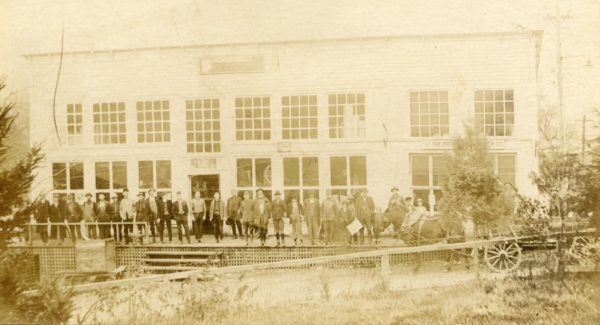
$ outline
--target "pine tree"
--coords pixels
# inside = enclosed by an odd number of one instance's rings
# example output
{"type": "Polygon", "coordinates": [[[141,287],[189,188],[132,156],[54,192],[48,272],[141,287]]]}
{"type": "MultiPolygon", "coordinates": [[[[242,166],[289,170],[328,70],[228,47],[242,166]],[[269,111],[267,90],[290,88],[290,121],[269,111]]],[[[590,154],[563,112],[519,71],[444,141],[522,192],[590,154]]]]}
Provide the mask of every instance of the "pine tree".
{"type": "MultiPolygon", "coordinates": [[[[8,159],[11,147],[7,144],[7,140],[13,127],[17,115],[14,112],[14,104],[10,103],[0,104],[0,165],[5,166],[0,172],[0,251],[4,249],[9,241],[14,235],[17,229],[23,228],[24,224],[28,222],[31,211],[31,203],[28,201],[27,196],[30,190],[35,177],[35,170],[40,164],[44,156],[41,151],[41,146],[34,146],[24,158],[12,164],[8,163],[8,159]]],[[[0,94],[6,86],[4,82],[0,79],[0,94]]]]}
{"type": "Polygon", "coordinates": [[[445,223],[455,223],[467,215],[471,215],[476,225],[485,229],[493,229],[511,222],[511,218],[514,202],[509,193],[506,193],[504,186],[499,180],[494,170],[494,165],[487,140],[481,133],[469,126],[465,126],[465,136],[458,136],[453,139],[453,151],[449,158],[447,178],[442,188],[442,198],[439,207],[445,223]]]}

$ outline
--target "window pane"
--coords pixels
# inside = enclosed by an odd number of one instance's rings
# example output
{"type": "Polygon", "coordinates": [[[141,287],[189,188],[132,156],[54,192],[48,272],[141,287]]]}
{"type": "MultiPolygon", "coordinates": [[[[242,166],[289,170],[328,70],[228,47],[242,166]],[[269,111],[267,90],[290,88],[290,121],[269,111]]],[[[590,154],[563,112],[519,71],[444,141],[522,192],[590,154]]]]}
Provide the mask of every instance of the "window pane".
{"type": "Polygon", "coordinates": [[[347,168],[346,157],[330,157],[330,164],[331,186],[342,186],[347,185],[347,168]]]}
{"type": "Polygon", "coordinates": [[[350,167],[351,185],[367,185],[366,157],[362,156],[355,156],[350,158],[350,167]]]}
{"type": "Polygon", "coordinates": [[[299,158],[283,158],[284,176],[284,186],[300,186],[300,179],[299,158]]]}
{"type": "Polygon", "coordinates": [[[429,186],[429,173],[428,156],[420,156],[414,155],[416,156],[412,156],[411,163],[412,185],[415,186],[429,186]]]}
{"type": "Polygon", "coordinates": [[[83,189],[84,187],[83,167],[83,163],[71,163],[69,164],[70,182],[70,189],[73,190],[83,189]]]}
{"type": "Polygon", "coordinates": [[[110,189],[109,163],[107,162],[96,162],[95,165],[95,173],[96,185],[96,189],[110,189]]]}
{"type": "Polygon", "coordinates": [[[306,157],[302,159],[302,178],[304,186],[319,186],[318,167],[318,157],[306,157]]]}
{"type": "Polygon", "coordinates": [[[503,183],[507,183],[515,185],[516,164],[516,160],[514,155],[503,155],[497,157],[498,173],[499,178],[503,183]]]}
{"type": "Polygon", "coordinates": [[[138,165],[139,181],[139,187],[143,189],[147,189],[151,187],[153,187],[153,162],[151,161],[139,161],[138,165]]]}
{"type": "Polygon", "coordinates": [[[252,169],[252,159],[237,159],[237,183],[238,187],[252,187],[253,172],[252,169]]]}
{"type": "Polygon", "coordinates": [[[255,159],[256,169],[256,186],[261,187],[271,187],[271,159],[255,159]]]}
{"type": "Polygon", "coordinates": [[[171,188],[171,161],[169,160],[160,160],[156,162],[157,184],[157,188],[171,188]]]}
{"type": "Polygon", "coordinates": [[[113,175],[113,189],[119,189],[126,188],[127,186],[127,166],[126,162],[113,162],[113,171],[112,169],[113,175]]]}
{"type": "Polygon", "coordinates": [[[66,165],[65,163],[53,163],[52,167],[53,179],[53,186],[55,190],[63,190],[67,189],[67,185],[66,178],[67,178],[66,165]]]}
{"type": "Polygon", "coordinates": [[[434,156],[432,157],[433,179],[433,185],[436,186],[441,186],[445,182],[445,178],[447,174],[447,168],[448,158],[444,156],[434,156]]]}

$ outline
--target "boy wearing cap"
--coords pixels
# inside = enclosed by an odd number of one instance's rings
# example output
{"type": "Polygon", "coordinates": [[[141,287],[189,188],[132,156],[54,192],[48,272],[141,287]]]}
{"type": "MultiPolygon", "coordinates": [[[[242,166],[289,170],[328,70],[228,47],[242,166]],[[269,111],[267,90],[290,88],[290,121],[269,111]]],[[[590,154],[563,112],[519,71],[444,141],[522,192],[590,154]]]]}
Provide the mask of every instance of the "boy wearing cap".
{"type": "Polygon", "coordinates": [[[284,246],[285,244],[285,237],[283,230],[284,224],[283,219],[285,216],[287,208],[285,202],[281,197],[281,193],[278,191],[275,192],[275,197],[272,202],[272,215],[273,223],[275,234],[277,241],[277,246],[280,246],[280,239],[284,246]]]}

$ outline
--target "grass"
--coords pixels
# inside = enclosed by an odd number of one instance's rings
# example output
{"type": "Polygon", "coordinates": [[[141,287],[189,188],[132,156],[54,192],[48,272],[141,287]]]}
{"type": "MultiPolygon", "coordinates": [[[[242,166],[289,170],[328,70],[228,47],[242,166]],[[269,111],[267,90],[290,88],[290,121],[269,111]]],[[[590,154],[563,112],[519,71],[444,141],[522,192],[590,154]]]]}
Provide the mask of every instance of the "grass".
{"type": "Polygon", "coordinates": [[[133,289],[127,294],[120,293],[120,299],[106,296],[100,310],[112,310],[110,318],[94,316],[88,319],[93,323],[120,324],[265,324],[570,324],[598,324],[600,320],[600,275],[580,275],[568,276],[564,282],[553,279],[549,276],[523,279],[514,277],[501,280],[476,280],[465,284],[443,287],[394,292],[386,290],[385,286],[377,286],[361,294],[346,294],[329,297],[327,278],[320,279],[322,294],[311,302],[284,303],[266,306],[253,302],[252,289],[242,283],[237,292],[221,289],[218,283],[165,284],[151,289],[133,289]],[[160,299],[169,301],[164,309],[146,299],[151,291],[160,299]],[[130,304],[123,312],[114,312],[113,306],[130,304]],[[178,297],[182,299],[172,300],[168,297],[178,297]]]}

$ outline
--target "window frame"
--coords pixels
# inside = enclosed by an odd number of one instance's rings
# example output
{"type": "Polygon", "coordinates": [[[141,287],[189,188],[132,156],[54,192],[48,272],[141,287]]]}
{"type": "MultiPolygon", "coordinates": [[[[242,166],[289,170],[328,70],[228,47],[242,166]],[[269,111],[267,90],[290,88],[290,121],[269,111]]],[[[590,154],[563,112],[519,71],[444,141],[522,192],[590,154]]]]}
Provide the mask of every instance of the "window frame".
{"type": "Polygon", "coordinates": [[[267,199],[272,200],[273,190],[273,176],[272,172],[273,164],[273,157],[267,156],[247,157],[243,156],[235,157],[235,164],[236,176],[235,189],[240,197],[243,197],[242,193],[249,190],[251,198],[256,198],[255,194],[258,189],[262,189],[264,194],[267,199]],[[257,186],[257,174],[256,160],[263,160],[268,159],[270,163],[270,167],[271,173],[270,179],[271,183],[270,186],[257,186]],[[251,186],[239,186],[238,171],[238,160],[251,160],[251,173],[252,171],[251,180],[251,186]]]}
{"type": "Polygon", "coordinates": [[[165,159],[159,159],[153,160],[149,160],[137,160],[138,178],[138,188],[141,192],[141,190],[147,190],[151,188],[155,189],[158,192],[165,192],[172,193],[173,169],[173,165],[171,160],[165,159]],[[170,187],[158,187],[158,162],[169,162],[169,168],[170,166],[169,175],[169,181],[170,187]],[[152,174],[152,184],[149,186],[142,186],[140,183],[141,179],[140,175],[141,175],[140,171],[141,166],[139,165],[143,162],[152,162],[152,168],[151,170],[152,174]]]}
{"type": "Polygon", "coordinates": [[[447,138],[450,134],[450,108],[449,91],[442,89],[423,89],[421,90],[415,89],[409,91],[408,95],[409,107],[409,136],[412,138],[447,138]],[[437,105],[437,115],[432,114],[432,104],[437,105]],[[428,117],[428,124],[422,124],[421,121],[425,115],[428,117]],[[422,102],[421,98],[422,94],[427,94],[427,100],[422,102]],[[432,129],[437,128],[439,132],[437,135],[433,135],[432,129]],[[437,124],[432,124],[432,116],[437,118],[437,124]],[[426,114],[420,110],[426,106],[427,108],[427,114],[426,114]],[[436,102],[432,101],[432,97],[433,93],[437,97],[436,102]],[[423,128],[427,129],[427,135],[422,135],[423,128]],[[442,124],[442,118],[446,116],[447,122],[442,124]],[[442,110],[445,104],[446,110],[445,114],[442,110]],[[415,136],[414,130],[418,131],[415,136]],[[445,102],[443,99],[445,96],[445,102]]]}
{"type": "Polygon", "coordinates": [[[346,195],[351,194],[356,195],[360,191],[368,187],[368,154],[347,154],[345,155],[329,155],[329,189],[331,189],[334,195],[338,195],[342,194],[346,195]],[[365,165],[365,185],[352,185],[352,180],[351,161],[350,161],[352,157],[359,157],[364,158],[365,165]],[[333,173],[332,172],[332,158],[345,158],[346,170],[346,185],[333,185],[332,182],[333,173]]]}
{"type": "Polygon", "coordinates": [[[255,96],[238,96],[234,97],[234,112],[235,134],[234,138],[236,142],[251,142],[270,141],[273,139],[272,102],[271,96],[263,95],[264,96],[257,95],[255,96]],[[260,109],[261,116],[257,117],[255,114],[257,109],[260,109]],[[260,106],[255,106],[255,101],[256,99],[260,100],[260,106]],[[261,126],[256,128],[256,121],[260,121],[261,126]],[[250,100],[251,102],[250,106],[246,106],[246,100],[250,100]],[[248,123],[252,124],[249,128],[245,127],[248,123]],[[259,132],[260,138],[255,137],[258,131],[259,132]],[[238,101],[241,101],[242,106],[238,106],[238,101]],[[247,112],[250,112],[250,117],[246,116],[247,112]],[[265,100],[268,100],[268,105],[265,105],[265,100]],[[251,136],[247,137],[248,131],[251,136]],[[265,113],[269,114],[265,117],[265,113]],[[264,125],[268,123],[268,127],[264,125]]]}
{"type": "Polygon", "coordinates": [[[72,146],[78,146],[83,145],[83,139],[84,141],[83,132],[83,108],[81,103],[71,103],[66,105],[66,126],[65,128],[67,141],[67,145],[72,146]],[[74,128],[72,134],[69,129],[70,127],[74,128]],[[69,117],[73,118],[73,122],[69,122],[69,117]],[[79,116],[80,121],[78,122],[76,121],[79,116]],[[79,127],[79,132],[76,131],[79,127]],[[71,111],[68,109],[71,108],[71,111]]]}
{"type": "Polygon", "coordinates": [[[422,198],[425,206],[428,206],[429,210],[433,210],[436,211],[436,207],[439,200],[437,196],[435,203],[432,207],[429,201],[429,196],[434,195],[434,197],[436,192],[441,192],[443,183],[435,184],[434,181],[434,157],[439,157],[441,158],[446,157],[446,167],[448,162],[449,157],[444,153],[409,153],[409,170],[410,186],[411,194],[414,202],[417,198],[415,196],[416,191],[428,191],[428,197],[422,198]],[[414,163],[413,162],[414,157],[423,157],[427,157],[428,165],[427,169],[428,171],[428,185],[414,185],[413,176],[414,175],[413,170],[414,163]]]}
{"type": "Polygon", "coordinates": [[[145,145],[146,144],[154,144],[169,143],[172,141],[171,130],[171,119],[172,113],[170,101],[167,99],[162,99],[160,100],[140,100],[136,101],[135,109],[136,121],[136,138],[137,144],[145,145]],[[161,118],[158,121],[155,117],[158,112],[161,118]],[[147,113],[150,113],[151,118],[146,120],[147,113]],[[156,141],[157,135],[160,135],[161,139],[160,141],[156,141]],[[160,125],[161,131],[156,130],[157,125],[160,125]],[[148,126],[152,126],[152,130],[148,130],[148,126]],[[150,104],[150,109],[147,108],[147,104],[150,104]],[[156,108],[157,102],[160,107],[156,108]],[[165,120],[165,115],[169,117],[165,120]],[[143,119],[139,119],[141,115],[143,119]],[[165,127],[168,129],[165,132],[165,127]],[[149,139],[151,135],[152,140],[149,139]]]}
{"type": "Polygon", "coordinates": [[[222,104],[220,98],[214,97],[191,98],[185,99],[185,121],[186,125],[185,130],[186,153],[218,154],[222,152],[222,112],[222,104]],[[204,107],[205,101],[210,101],[210,109],[204,107]],[[207,121],[206,117],[206,110],[210,110],[210,117],[207,121]],[[204,130],[207,122],[211,126],[209,131],[204,130]],[[215,110],[219,113],[217,119],[213,115],[215,110]],[[199,108],[195,105],[199,102],[202,104],[199,108]],[[207,134],[210,134],[210,140],[206,140],[207,134]],[[209,151],[206,150],[208,145],[212,149],[209,151]],[[218,103],[216,109],[215,107],[214,102],[218,103]],[[193,146],[193,150],[190,150],[191,146],[193,146]],[[191,113],[192,119],[189,119],[191,113]],[[215,125],[219,126],[215,129],[215,125]],[[216,136],[219,139],[215,140],[216,136]],[[198,150],[199,147],[203,150],[198,150]],[[192,140],[189,139],[191,135],[192,140]],[[199,115],[200,119],[197,118],[199,115]]]}
{"type": "Polygon", "coordinates": [[[69,192],[76,191],[81,191],[85,190],[85,167],[83,161],[52,161],[50,164],[52,179],[52,191],[59,194],[65,194],[69,192]],[[82,188],[72,188],[71,183],[71,170],[72,164],[77,164],[81,165],[82,177],[82,188]],[[54,172],[54,164],[64,164],[65,166],[64,170],[65,174],[65,189],[60,189],[56,187],[54,176],[59,173],[54,172]]]}
{"type": "Polygon", "coordinates": [[[283,187],[284,197],[286,200],[290,199],[286,196],[286,192],[291,191],[295,191],[299,193],[298,197],[297,195],[298,202],[302,202],[306,199],[305,194],[308,191],[312,191],[315,193],[315,197],[319,198],[319,190],[321,185],[321,181],[319,175],[319,155],[303,155],[299,156],[295,155],[293,156],[283,156],[282,159],[283,183],[283,187]],[[297,159],[298,173],[298,185],[286,185],[285,182],[285,173],[286,175],[285,166],[285,159],[297,159]],[[316,159],[317,175],[317,185],[305,185],[304,174],[304,159],[316,159]]]}
{"type": "Polygon", "coordinates": [[[125,101],[115,101],[113,102],[97,102],[92,104],[93,143],[96,145],[118,145],[127,144],[127,106],[125,101]],[[116,113],[115,121],[111,121],[111,105],[115,104],[115,115],[116,113]],[[107,105],[107,112],[103,111],[103,105],[107,105]],[[108,121],[103,121],[105,112],[108,114],[106,120],[108,121]],[[111,129],[114,123],[116,130],[114,133],[111,129]],[[110,140],[107,142],[103,141],[106,136],[110,140]],[[117,141],[113,142],[113,136],[116,136],[117,141]],[[121,121],[120,117],[122,113],[123,118],[121,121]],[[96,121],[96,116],[99,116],[98,121],[96,121]],[[107,131],[103,130],[106,125],[107,131]]]}
{"type": "Polygon", "coordinates": [[[281,139],[285,141],[307,141],[319,139],[319,94],[304,94],[302,95],[289,95],[281,96],[281,139]],[[307,116],[302,115],[303,106],[306,106],[307,116]],[[307,103],[302,105],[302,98],[307,97],[307,103]],[[302,126],[303,119],[306,119],[307,126],[302,126]],[[294,108],[297,108],[298,114],[296,115],[293,114],[294,108]],[[297,104],[293,104],[294,98],[297,98],[297,104]],[[303,131],[306,131],[307,136],[302,136],[303,131]],[[314,106],[315,115],[311,113],[314,106]],[[298,136],[294,137],[294,132],[297,132],[298,136]],[[314,104],[310,103],[314,97],[314,104]],[[290,111],[286,115],[286,109],[290,111]],[[314,119],[314,125],[311,123],[314,119]],[[288,103],[285,103],[286,99],[288,103]]]}
{"type": "Polygon", "coordinates": [[[475,118],[475,127],[487,137],[499,137],[503,138],[515,136],[515,120],[516,115],[515,98],[515,88],[503,87],[494,88],[476,89],[473,92],[473,110],[475,118]],[[499,114],[501,115],[504,122],[500,124],[496,124],[496,119],[499,114]],[[502,90],[502,100],[496,100],[496,93],[502,90]],[[498,102],[502,103],[502,112],[498,111],[497,112],[498,102]],[[486,122],[490,113],[493,121],[493,124],[486,122]],[[488,135],[487,130],[489,126],[493,131],[493,135],[488,135]],[[504,134],[498,134],[498,128],[501,126],[504,134]],[[488,103],[492,105],[491,108],[492,112],[487,112],[488,108],[488,103]],[[491,92],[492,100],[488,99],[488,92],[491,92]],[[509,91],[512,95],[512,98],[508,99],[507,95],[509,91]],[[506,108],[512,106],[512,112],[508,112],[506,108]],[[512,122],[508,123],[508,116],[511,117],[512,122]],[[510,134],[506,131],[510,129],[510,134]],[[481,92],[481,96],[477,95],[481,92]],[[510,102],[510,106],[506,104],[510,102]]]}
{"type": "Polygon", "coordinates": [[[357,139],[366,138],[366,126],[367,122],[366,113],[366,96],[364,92],[341,92],[337,93],[331,93],[327,95],[327,99],[328,133],[329,139],[357,139]],[[340,105],[345,108],[347,105],[352,105],[353,112],[349,118],[357,118],[357,124],[353,127],[345,125],[346,113],[344,108],[341,115],[340,113],[340,105]],[[354,103],[347,104],[350,96],[354,96],[354,103]],[[341,104],[340,99],[342,95],[345,103],[341,104]],[[361,115],[360,108],[362,105],[362,113],[361,115]],[[362,101],[358,100],[362,97],[362,101]],[[331,102],[333,98],[335,102],[331,102]]]}

